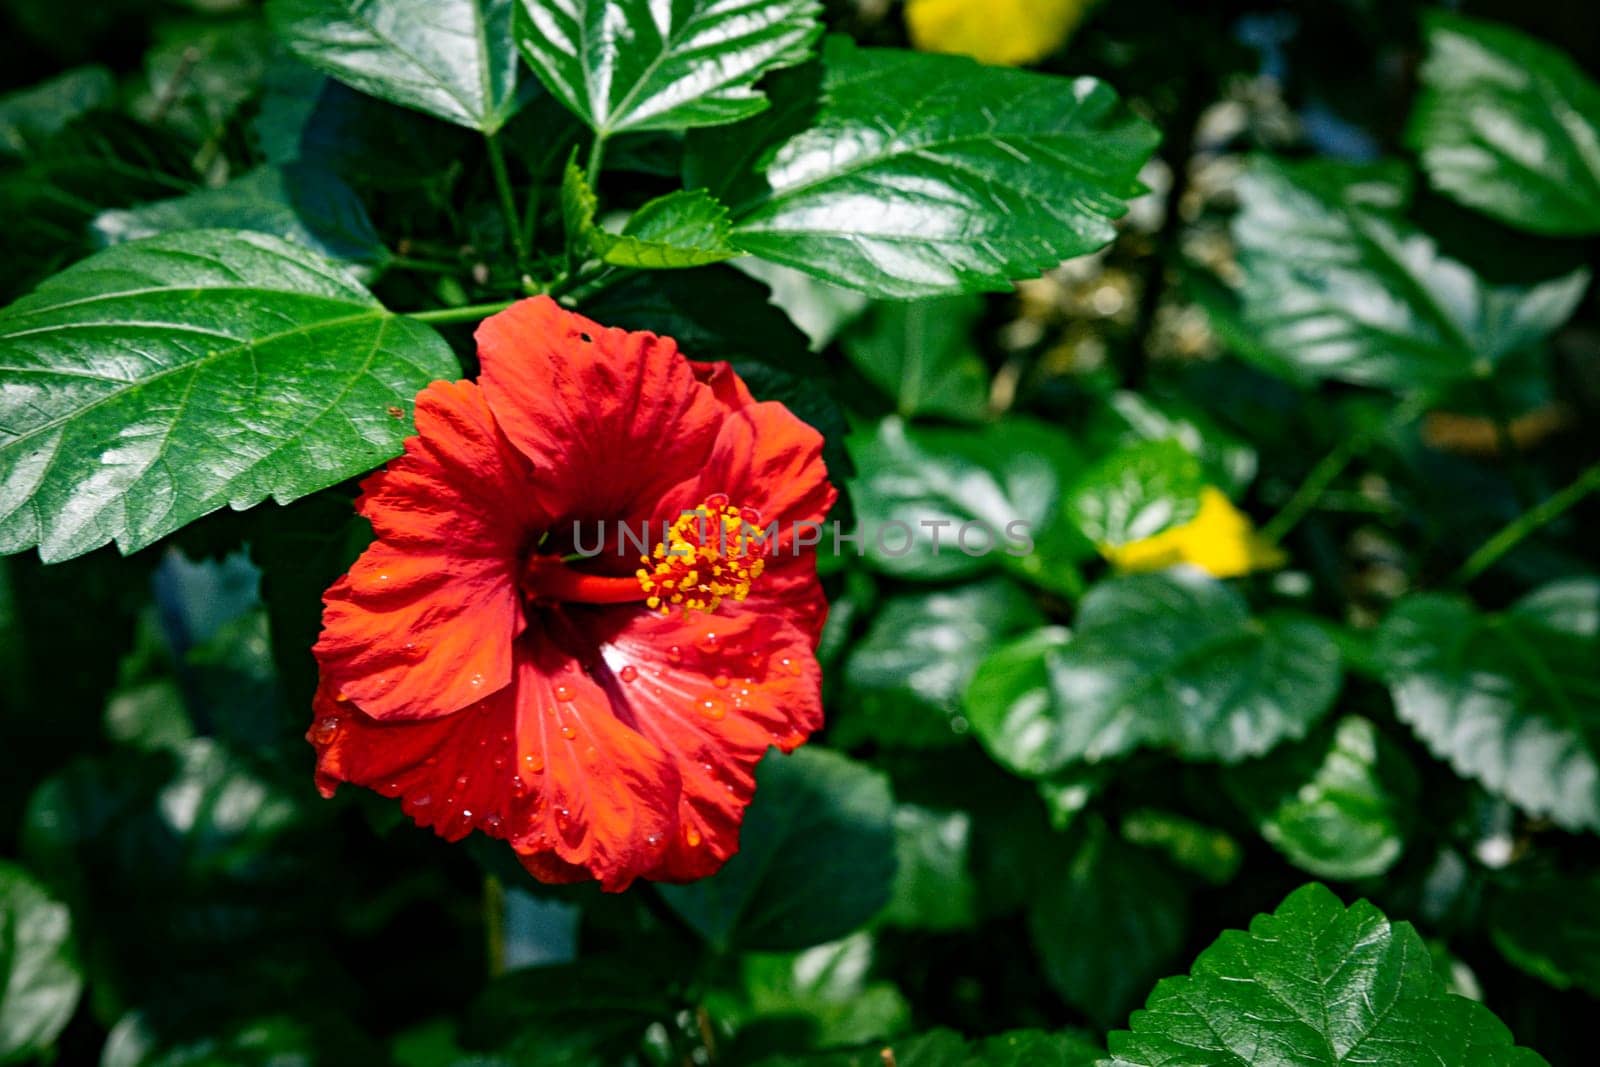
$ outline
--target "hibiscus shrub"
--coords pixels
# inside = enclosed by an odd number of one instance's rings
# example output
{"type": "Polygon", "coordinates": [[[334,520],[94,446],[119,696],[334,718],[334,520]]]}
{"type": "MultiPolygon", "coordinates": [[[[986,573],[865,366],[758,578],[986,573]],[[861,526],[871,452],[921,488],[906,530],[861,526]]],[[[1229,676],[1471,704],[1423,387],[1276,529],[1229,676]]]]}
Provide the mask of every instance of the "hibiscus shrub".
{"type": "Polygon", "coordinates": [[[1519,1065],[1592,1063],[1586,1024],[1600,990],[1600,504],[1600,316],[1590,277],[1600,223],[1600,8],[1542,0],[1513,5],[1024,0],[129,0],[77,6],[17,0],[0,11],[8,90],[0,98],[0,626],[0,1063],[532,1065],[1519,1065]]]}

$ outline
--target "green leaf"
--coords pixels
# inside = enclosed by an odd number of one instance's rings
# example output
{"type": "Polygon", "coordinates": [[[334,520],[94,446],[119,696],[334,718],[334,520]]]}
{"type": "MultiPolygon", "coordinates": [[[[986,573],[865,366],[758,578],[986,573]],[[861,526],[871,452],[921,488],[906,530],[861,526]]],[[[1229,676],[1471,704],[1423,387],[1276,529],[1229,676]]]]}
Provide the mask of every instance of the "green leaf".
{"type": "Polygon", "coordinates": [[[752,254],[879,297],[904,298],[1007,288],[1012,282],[1108,244],[1128,201],[1142,192],[1136,176],[1158,141],[1155,130],[1120,107],[1115,92],[1099,82],[981,66],[963,57],[860,48],[846,37],[831,37],[823,50],[820,94],[810,91],[815,71],[790,76],[771,115],[758,117],[747,128],[691,138],[686,166],[689,183],[707,185],[733,208],[735,244],[752,254]]]}
{"type": "Polygon", "coordinates": [[[44,283],[35,293],[0,312],[0,365],[12,383],[0,398],[0,477],[5,503],[0,519],[0,551],[15,552],[36,544],[47,562],[69,558],[113,540],[131,552],[226,504],[240,510],[271,496],[282,503],[363,472],[400,451],[414,394],[431,380],[456,376],[455,359],[431,328],[388,313],[364,288],[302,247],[260,234],[203,230],[147,239],[107,249],[44,283]]]}
{"type": "Polygon", "coordinates": [[[1059,872],[1047,881],[1029,904],[1028,927],[1051,985],[1067,1003],[1084,1012],[1100,1026],[1109,1025],[1125,1012],[1181,949],[1187,923],[1185,891],[1169,869],[1148,852],[1118,840],[1097,819],[1059,872]]]}
{"type": "Polygon", "coordinates": [[[1381,626],[1375,646],[1400,719],[1405,720],[1434,753],[1465,775],[1532,814],[1546,816],[1569,830],[1600,830],[1600,688],[1595,685],[1595,664],[1600,661],[1600,629],[1593,608],[1600,600],[1600,580],[1580,578],[1545,586],[1501,614],[1483,614],[1463,597],[1423,593],[1403,599],[1381,626]],[[1576,610],[1574,601],[1590,605],[1587,610],[1576,610]]]}
{"type": "Polygon", "coordinates": [[[1421,71],[1422,86],[1407,130],[1407,141],[1419,154],[1432,183],[1445,193],[1512,226],[1542,234],[1581,235],[1600,233],[1600,89],[1566,53],[1508,28],[1437,11],[1424,12],[1429,52],[1421,71]]]}
{"type": "MultiPolygon", "coordinates": [[[[802,1023],[811,1046],[835,1047],[886,1038],[903,1031],[910,1020],[910,1005],[893,983],[872,978],[875,950],[872,935],[861,932],[839,941],[818,946],[793,954],[745,954],[741,959],[742,1002],[739,1006],[739,1036],[741,1052],[752,1046],[751,1036],[763,1028],[774,1030],[783,1024],[802,1023]]],[[[786,1032],[787,1044],[793,1044],[793,1032],[786,1032]]]]}
{"type": "Polygon", "coordinates": [[[256,92],[264,76],[273,40],[259,19],[253,16],[224,20],[186,20],[162,25],[158,44],[146,54],[144,65],[145,82],[134,95],[130,109],[147,123],[173,131],[197,145],[222,140],[230,123],[256,92]]]}
{"type": "Polygon", "coordinates": [[[1175,866],[1192,872],[1213,885],[1225,885],[1237,874],[1244,857],[1240,845],[1224,831],[1175,813],[1151,808],[1140,808],[1124,814],[1120,824],[1121,836],[1129,843],[1163,853],[1175,866]]]}
{"type": "Polygon", "coordinates": [[[956,721],[962,710],[961,698],[980,661],[1003,637],[1043,623],[1043,616],[1030,598],[1007,579],[996,578],[952,589],[904,594],[887,599],[870,627],[848,654],[843,668],[848,701],[832,726],[834,742],[846,748],[871,740],[881,744],[923,747],[959,742],[966,723],[956,721]]]}
{"type": "Polygon", "coordinates": [[[743,824],[739,850],[718,874],[686,886],[661,885],[658,892],[686,923],[719,950],[791,950],[835,940],[861,925],[887,903],[894,874],[893,800],[886,777],[836,753],[809,746],[786,756],[770,752],[757,769],[757,793],[743,824]]]}
{"type": "Polygon", "coordinates": [[[574,240],[605,262],[618,266],[657,270],[703,266],[740,255],[728,242],[729,225],[726,208],[702,190],[679,190],[648,201],[635,211],[619,233],[611,233],[596,226],[597,199],[576,162],[569,161],[565,169],[560,199],[569,242],[574,240]]]}
{"type": "Polygon", "coordinates": [[[389,257],[360,199],[339,177],[315,165],[292,163],[285,166],[258,168],[220,187],[127,209],[103,212],[93,221],[93,231],[101,246],[178,231],[210,228],[246,230],[275,235],[299,243],[333,260],[381,269],[389,257]]]}
{"type": "Polygon", "coordinates": [[[1047,627],[998,650],[980,666],[966,694],[967,714],[975,734],[1000,764],[1027,777],[1046,777],[1074,763],[1107,760],[1141,746],[1171,747],[1185,758],[1235,763],[1303,734],[1328,710],[1340,686],[1341,674],[1337,648],[1314,622],[1287,614],[1252,618],[1244,601],[1227,586],[1190,569],[1109,579],[1096,585],[1081,602],[1075,633],[1047,627]]]}
{"type": "Polygon", "coordinates": [[[1535,1067],[1546,1062],[1533,1051],[1513,1046],[1509,1030],[1484,1006],[1444,991],[1424,942],[1408,922],[1392,923],[1366,900],[1346,908],[1328,889],[1314,883],[1292,893],[1271,915],[1257,915],[1247,931],[1228,930],[1198,957],[1188,976],[1163,979],[1125,1030],[1108,1036],[1113,1067],[1328,1067],[1357,1063],[1374,1067],[1535,1067]]]}
{"type": "Polygon", "coordinates": [[[977,888],[969,868],[969,854],[973,827],[970,815],[961,811],[938,811],[904,803],[896,808],[894,817],[897,865],[892,897],[880,919],[887,924],[908,929],[951,930],[971,927],[975,921],[977,888]]]}
{"type": "Polygon", "coordinates": [[[1077,578],[1071,565],[1094,551],[1061,516],[1063,487],[1072,481],[1080,466],[1076,451],[1062,432],[1024,418],[1013,418],[967,431],[910,426],[896,416],[851,435],[846,444],[860,474],[848,484],[860,519],[860,552],[880,571],[899,577],[928,581],[976,575],[1002,568],[1054,589],[1077,578]]]}
{"type": "Polygon", "coordinates": [[[972,334],[983,309],[982,299],[973,295],[905,302],[878,303],[862,323],[842,338],[843,351],[858,370],[893,401],[898,414],[908,419],[921,415],[976,422],[988,415],[989,371],[973,345],[972,334]]]}
{"type": "Polygon", "coordinates": [[[1600,890],[1600,874],[1567,875],[1540,865],[1529,872],[1514,866],[1491,890],[1487,924],[1495,945],[1511,963],[1559,989],[1579,988],[1594,996],[1600,996],[1600,929],[1593,905],[1600,890]]]}
{"type": "Polygon", "coordinates": [[[1218,425],[1213,418],[1196,405],[1179,399],[1123,390],[1111,394],[1104,405],[1091,413],[1091,427],[1122,447],[1141,441],[1175,440],[1200,460],[1208,480],[1224,489],[1229,495],[1237,498],[1255,477],[1259,463],[1256,449],[1249,443],[1218,425]]]}
{"type": "Polygon", "coordinates": [[[115,85],[110,71],[100,65],[73,68],[33,86],[0,96],[0,157],[20,158],[30,154],[49,138],[79,116],[87,112],[112,105],[115,99],[115,85]]]}
{"type": "Polygon", "coordinates": [[[1375,877],[1387,871],[1401,855],[1418,795],[1418,778],[1403,750],[1389,742],[1368,719],[1350,715],[1302,743],[1279,750],[1264,759],[1233,768],[1224,779],[1224,787],[1257,826],[1263,837],[1298,867],[1318,877],[1341,880],[1375,877]]]}
{"type": "Polygon", "coordinates": [[[753,87],[765,72],[804,61],[820,31],[817,0],[776,0],[755,5],[746,0],[677,0],[665,5],[644,0],[517,0],[516,39],[524,56],[548,91],[604,138],[623,131],[672,130],[734,122],[765,109],[767,98],[753,87]]]}
{"type": "Polygon", "coordinates": [[[23,868],[0,860],[0,1061],[11,1062],[45,1056],[76,1009],[83,983],[72,945],[72,917],[67,907],[50,896],[23,868]]]}
{"type": "Polygon", "coordinates": [[[638,958],[596,954],[571,963],[524,968],[499,977],[487,985],[471,1006],[461,1036],[466,1047],[499,1052],[511,1062],[569,1065],[573,1067],[624,1062],[648,1027],[672,1016],[676,1003],[656,969],[641,965],[638,958]]]}
{"type": "Polygon", "coordinates": [[[1050,1033],[1038,1030],[1016,1030],[970,1042],[952,1030],[940,1029],[923,1034],[874,1044],[860,1050],[769,1058],[759,1061],[758,1067],[883,1067],[891,1062],[896,1067],[1099,1067],[1105,1052],[1086,1035],[1069,1029],[1050,1033]]]}
{"type": "Polygon", "coordinates": [[[1084,473],[1067,494],[1067,512],[1085,536],[1099,545],[1117,547],[1147,538],[1191,521],[1199,511],[1201,491],[1207,483],[1198,459],[1178,441],[1168,439],[1137,444],[1107,456],[1084,473]]]}
{"type": "Polygon", "coordinates": [[[517,109],[517,61],[512,36],[512,0],[385,0],[380,4],[361,0],[267,0],[267,15],[275,32],[298,58],[363,92],[491,135],[497,132],[517,109]]]}
{"type": "Polygon", "coordinates": [[[1502,360],[1540,342],[1568,319],[1589,284],[1586,269],[1530,287],[1489,285],[1462,263],[1443,257],[1432,240],[1389,212],[1371,207],[1366,186],[1328,182],[1325,172],[1257,159],[1239,187],[1243,208],[1233,224],[1244,275],[1244,319],[1266,347],[1310,377],[1329,378],[1400,389],[1446,385],[1490,372],[1502,360]]]}

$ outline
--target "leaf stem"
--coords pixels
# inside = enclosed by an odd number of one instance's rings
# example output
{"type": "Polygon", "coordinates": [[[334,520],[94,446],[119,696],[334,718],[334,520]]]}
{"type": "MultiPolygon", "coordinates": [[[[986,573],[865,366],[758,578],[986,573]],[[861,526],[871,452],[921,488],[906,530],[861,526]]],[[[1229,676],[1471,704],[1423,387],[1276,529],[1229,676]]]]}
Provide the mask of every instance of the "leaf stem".
{"type": "Polygon", "coordinates": [[[1492,371],[1487,370],[1476,379],[1479,394],[1493,424],[1498,452],[1519,503],[1524,510],[1531,508],[1538,498],[1522,459],[1512,432],[1510,415],[1492,377],[1492,371]]]}
{"type": "Polygon", "coordinates": [[[596,189],[602,163],[606,138],[605,134],[597,132],[589,153],[585,169],[585,179],[588,186],[592,189],[596,189]]]}
{"type": "Polygon", "coordinates": [[[1586,469],[1569,485],[1522,513],[1482,544],[1464,563],[1453,579],[1454,584],[1463,585],[1477,578],[1533,533],[1557,519],[1593,492],[1600,490],[1600,461],[1586,469]]]}
{"type": "Polygon", "coordinates": [[[1277,544],[1317,506],[1324,494],[1349,464],[1385,433],[1409,423],[1419,416],[1427,404],[1418,395],[1398,405],[1388,418],[1364,430],[1348,435],[1314,466],[1289,500],[1261,530],[1263,538],[1270,543],[1277,544]]]}
{"type": "Polygon", "coordinates": [[[517,300],[505,300],[496,302],[401,313],[407,317],[422,322],[432,324],[446,324],[478,320],[509,308],[517,300]]]}
{"type": "Polygon", "coordinates": [[[485,141],[496,187],[512,242],[519,270],[526,271],[528,253],[522,230],[521,219],[516,209],[511,181],[503,153],[496,134],[484,134],[485,141]]]}
{"type": "Polygon", "coordinates": [[[425,273],[448,274],[456,274],[462,272],[462,267],[457,264],[400,255],[393,255],[388,259],[387,266],[394,269],[408,270],[425,273]]]}

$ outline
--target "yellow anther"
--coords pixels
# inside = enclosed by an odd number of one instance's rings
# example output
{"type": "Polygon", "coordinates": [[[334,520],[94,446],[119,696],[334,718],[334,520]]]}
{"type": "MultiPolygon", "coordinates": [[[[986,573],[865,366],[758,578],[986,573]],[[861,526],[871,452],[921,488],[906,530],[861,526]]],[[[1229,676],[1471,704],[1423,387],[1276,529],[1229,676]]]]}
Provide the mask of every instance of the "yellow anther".
{"type": "Polygon", "coordinates": [[[745,600],[754,581],[764,571],[766,542],[758,525],[759,517],[752,509],[729,506],[726,495],[715,494],[699,507],[683,513],[668,529],[666,539],[640,560],[647,567],[637,570],[638,583],[647,595],[647,606],[665,615],[679,607],[685,616],[695,611],[714,612],[725,599],[745,600]]]}

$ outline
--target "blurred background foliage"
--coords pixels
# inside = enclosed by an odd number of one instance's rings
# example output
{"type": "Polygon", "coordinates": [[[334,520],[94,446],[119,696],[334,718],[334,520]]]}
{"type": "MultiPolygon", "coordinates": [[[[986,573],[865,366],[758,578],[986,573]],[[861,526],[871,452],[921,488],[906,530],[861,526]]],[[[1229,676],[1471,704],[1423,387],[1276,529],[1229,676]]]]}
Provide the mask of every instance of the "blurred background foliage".
{"type": "MultiPolygon", "coordinates": [[[[365,544],[345,487],[283,508],[216,514],[124,560],[109,548],[51,567],[26,554],[0,561],[0,973],[0,1059],[114,1066],[230,1063],[750,1063],[902,1040],[899,1063],[1092,1063],[1157,981],[1312,878],[1415,924],[1451,990],[1483,1001],[1551,1064],[1587,1064],[1600,955],[1596,506],[1578,491],[1596,460],[1600,317],[1586,278],[1600,230],[1593,197],[1450,176],[1451,66],[1426,83],[1428,5],[1404,0],[1185,3],[1162,0],[828,0],[828,24],[866,44],[908,45],[1106,80],[1165,136],[1115,244],[1000,294],[878,304],[781,269],[712,267],[613,287],[582,306],[599,320],[673,334],[694,356],[747,358],[752,385],[823,427],[853,515],[872,522],[920,504],[958,517],[987,514],[961,485],[1009,486],[1014,515],[1038,514],[1037,551],[1020,560],[925,554],[828,562],[833,614],[823,646],[830,724],[815,748],[765,768],[741,855],[712,882],[623,894],[537,886],[495,849],[445,845],[369,793],[316,798],[305,732],[320,592],[365,544]],[[1323,299],[1389,315],[1390,334],[1312,335],[1292,313],[1323,299]],[[1211,721],[1201,712],[1241,685],[1259,689],[1249,721],[1211,721]],[[1479,549],[1528,510],[1545,519],[1497,556],[1479,549]],[[1117,702],[1152,676],[1167,679],[1128,724],[1117,702]]],[[[276,46],[256,5],[233,0],[8,1],[0,7],[0,294],[7,301],[98,246],[200,222],[286,233],[352,265],[396,309],[493,299],[515,275],[481,149],[459,129],[327,83],[276,46]]],[[[1544,0],[1456,6],[1565,52],[1581,78],[1600,72],[1600,6],[1544,0]]],[[[671,189],[680,143],[645,133],[614,145],[604,191],[617,206],[671,189]]],[[[577,133],[551,134],[529,110],[504,135],[520,174],[550,174],[577,133]]],[[[1530,72],[1557,69],[1542,51],[1517,60],[1530,72]]],[[[471,372],[466,330],[448,334],[471,372]]],[[[556,248],[557,215],[535,229],[556,248]]]]}

